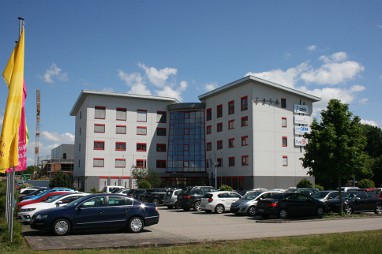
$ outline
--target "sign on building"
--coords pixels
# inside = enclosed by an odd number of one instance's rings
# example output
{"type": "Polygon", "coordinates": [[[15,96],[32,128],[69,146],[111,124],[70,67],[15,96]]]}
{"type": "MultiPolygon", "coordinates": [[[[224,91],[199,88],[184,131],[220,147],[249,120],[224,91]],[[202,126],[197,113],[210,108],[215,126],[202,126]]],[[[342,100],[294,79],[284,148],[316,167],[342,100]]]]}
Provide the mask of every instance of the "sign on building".
{"type": "Polygon", "coordinates": [[[306,133],[310,133],[310,127],[308,126],[296,126],[294,127],[295,135],[304,135],[306,133]]]}
{"type": "Polygon", "coordinates": [[[306,138],[302,137],[295,137],[295,146],[306,146],[306,145],[308,141],[306,138]]]}
{"type": "Polygon", "coordinates": [[[294,104],[294,113],[307,114],[309,114],[309,107],[305,105],[294,104]]]}
{"type": "Polygon", "coordinates": [[[295,115],[294,118],[294,123],[297,124],[309,125],[310,116],[309,118],[309,116],[295,115]]]}

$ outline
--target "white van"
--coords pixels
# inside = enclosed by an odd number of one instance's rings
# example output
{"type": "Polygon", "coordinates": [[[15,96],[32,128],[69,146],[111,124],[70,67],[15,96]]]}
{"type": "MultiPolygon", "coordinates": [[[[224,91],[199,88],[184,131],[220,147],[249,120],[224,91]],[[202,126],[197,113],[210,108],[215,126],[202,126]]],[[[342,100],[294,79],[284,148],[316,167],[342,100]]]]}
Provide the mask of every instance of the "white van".
{"type": "Polygon", "coordinates": [[[102,191],[102,192],[107,193],[113,193],[123,189],[125,189],[125,187],[123,186],[105,186],[102,191]]]}

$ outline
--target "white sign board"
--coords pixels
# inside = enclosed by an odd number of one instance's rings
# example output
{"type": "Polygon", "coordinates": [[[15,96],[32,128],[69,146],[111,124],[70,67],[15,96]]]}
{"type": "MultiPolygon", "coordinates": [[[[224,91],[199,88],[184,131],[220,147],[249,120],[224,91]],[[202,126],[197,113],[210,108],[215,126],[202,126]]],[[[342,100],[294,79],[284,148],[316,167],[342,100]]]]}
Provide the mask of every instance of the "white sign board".
{"type": "Polygon", "coordinates": [[[306,133],[310,133],[310,127],[308,126],[296,126],[294,127],[295,135],[304,135],[306,133]]]}
{"type": "Polygon", "coordinates": [[[300,124],[309,125],[310,118],[309,116],[295,115],[294,118],[294,123],[296,124],[300,124]]]}
{"type": "Polygon", "coordinates": [[[305,105],[294,104],[294,113],[307,114],[309,114],[309,107],[305,105]]]}
{"type": "Polygon", "coordinates": [[[308,141],[306,138],[302,137],[295,137],[295,146],[306,146],[306,145],[308,141]]]}

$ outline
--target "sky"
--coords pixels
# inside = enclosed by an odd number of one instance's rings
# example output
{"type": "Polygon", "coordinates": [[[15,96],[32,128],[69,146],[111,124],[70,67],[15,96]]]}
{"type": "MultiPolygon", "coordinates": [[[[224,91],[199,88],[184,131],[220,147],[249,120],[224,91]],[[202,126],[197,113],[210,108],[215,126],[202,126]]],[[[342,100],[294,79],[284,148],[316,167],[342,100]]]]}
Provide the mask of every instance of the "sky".
{"type": "MultiPolygon", "coordinates": [[[[64,1],[36,0],[0,0],[0,69],[2,73],[18,38],[19,30],[18,16],[25,19],[25,78],[27,90],[26,112],[30,138],[27,149],[29,165],[34,165],[34,155],[36,124],[36,90],[40,90],[41,101],[40,130],[40,160],[49,158],[51,149],[61,144],[74,144],[75,118],[69,114],[82,90],[108,91],[173,97],[183,102],[198,102],[199,95],[248,75],[252,75],[320,97],[321,101],[314,104],[314,116],[318,117],[330,99],[338,99],[349,105],[349,111],[361,118],[363,123],[382,127],[382,0],[357,1],[351,0],[296,1],[222,0],[144,0],[140,1],[114,0],[68,0],[64,1]]],[[[0,79],[0,117],[2,125],[8,91],[5,81],[0,79]]]]}

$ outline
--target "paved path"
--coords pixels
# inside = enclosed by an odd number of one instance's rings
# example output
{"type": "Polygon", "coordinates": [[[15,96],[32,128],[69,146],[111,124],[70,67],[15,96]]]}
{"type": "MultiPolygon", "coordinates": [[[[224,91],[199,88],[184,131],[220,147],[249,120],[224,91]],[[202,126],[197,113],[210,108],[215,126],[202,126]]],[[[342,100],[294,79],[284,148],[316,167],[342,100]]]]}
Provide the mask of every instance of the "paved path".
{"type": "Polygon", "coordinates": [[[278,220],[264,220],[243,216],[235,216],[229,213],[223,214],[208,214],[201,212],[184,212],[180,210],[169,210],[163,207],[159,207],[161,217],[158,225],[147,227],[145,231],[138,234],[134,234],[116,231],[98,233],[92,232],[80,232],[65,236],[52,236],[46,233],[31,230],[28,226],[24,228],[26,240],[33,250],[69,249],[131,247],[144,246],[164,246],[226,240],[252,239],[257,238],[304,235],[343,232],[374,230],[382,229],[382,216],[374,216],[360,217],[345,219],[333,219],[329,220],[323,219],[293,220],[284,221],[278,220]]]}

